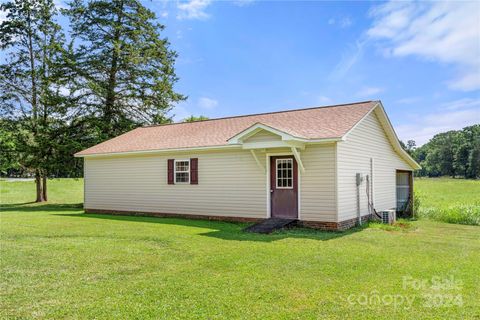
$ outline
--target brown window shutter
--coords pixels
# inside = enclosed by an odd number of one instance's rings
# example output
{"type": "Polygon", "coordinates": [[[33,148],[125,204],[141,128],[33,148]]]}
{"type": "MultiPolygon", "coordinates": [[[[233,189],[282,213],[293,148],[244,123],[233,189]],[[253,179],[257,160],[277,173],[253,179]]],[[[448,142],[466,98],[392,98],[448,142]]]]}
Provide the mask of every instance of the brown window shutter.
{"type": "Polygon", "coordinates": [[[168,184],[174,184],[174,159],[168,159],[168,163],[167,170],[168,168],[167,175],[168,184]]]}
{"type": "Polygon", "coordinates": [[[190,161],[190,184],[198,184],[198,158],[191,158],[190,161]]]}

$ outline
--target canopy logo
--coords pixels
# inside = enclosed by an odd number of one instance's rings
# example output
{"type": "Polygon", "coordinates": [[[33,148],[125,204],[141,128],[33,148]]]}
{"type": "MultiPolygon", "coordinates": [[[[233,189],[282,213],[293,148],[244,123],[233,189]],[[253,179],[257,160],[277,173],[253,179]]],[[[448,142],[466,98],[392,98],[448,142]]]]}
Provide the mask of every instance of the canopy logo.
{"type": "Polygon", "coordinates": [[[463,286],[463,282],[451,276],[447,277],[434,276],[429,279],[418,279],[411,276],[402,276],[402,288],[403,292],[395,293],[381,294],[377,289],[373,290],[368,293],[354,294],[349,294],[346,300],[350,305],[358,305],[367,307],[371,307],[380,305],[385,306],[393,306],[395,309],[402,308],[406,310],[410,309],[417,300],[423,307],[430,308],[436,308],[459,307],[463,306],[463,298],[461,292],[463,286]]]}

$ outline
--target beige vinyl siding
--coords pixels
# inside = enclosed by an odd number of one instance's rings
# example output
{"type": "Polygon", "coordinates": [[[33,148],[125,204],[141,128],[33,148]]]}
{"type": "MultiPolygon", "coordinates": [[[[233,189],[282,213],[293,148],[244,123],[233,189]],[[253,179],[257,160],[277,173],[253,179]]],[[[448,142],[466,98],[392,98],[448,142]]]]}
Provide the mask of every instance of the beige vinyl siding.
{"type": "Polygon", "coordinates": [[[245,142],[263,142],[276,141],[280,141],[281,139],[282,138],[278,135],[272,133],[265,130],[262,130],[245,140],[245,142]]]}
{"type": "MultiPolygon", "coordinates": [[[[163,155],[93,158],[85,158],[85,209],[95,209],[154,212],[184,214],[262,218],[266,217],[266,183],[265,174],[256,163],[249,151],[241,150],[234,151],[216,151],[193,153],[183,153],[163,155]],[[188,159],[198,158],[198,169],[199,185],[184,184],[167,185],[167,159],[188,159]]],[[[259,159],[264,162],[264,158],[259,159]]]]}
{"type": "MultiPolygon", "coordinates": [[[[229,151],[209,151],[194,153],[179,153],[173,154],[106,157],[85,159],[85,208],[94,209],[203,215],[261,218],[267,217],[267,173],[259,167],[248,150],[231,150],[229,151]],[[199,158],[199,185],[181,184],[167,185],[167,159],[188,159],[199,158]]],[[[300,154],[307,171],[300,175],[299,185],[300,195],[300,214],[302,220],[319,221],[336,221],[335,174],[335,144],[307,146],[300,154]]],[[[257,152],[257,156],[265,168],[266,152],[257,152]]],[[[268,149],[272,153],[289,153],[290,149],[268,149]]]]}
{"type": "MultiPolygon", "coordinates": [[[[374,166],[373,175],[374,193],[373,191],[374,205],[377,210],[383,210],[396,207],[396,169],[411,170],[413,169],[395,152],[384,131],[375,112],[372,112],[355,127],[350,134],[347,135],[346,141],[337,143],[338,183],[338,209],[339,221],[343,221],[349,219],[357,217],[356,173],[362,173],[365,178],[367,174],[371,176],[370,159],[373,158],[374,166]]],[[[360,207],[362,216],[368,213],[366,190],[366,181],[364,180],[360,187],[360,207]]]]}
{"type": "Polygon", "coordinates": [[[329,144],[327,145],[308,145],[304,151],[300,152],[301,158],[305,167],[305,172],[300,174],[300,214],[302,220],[336,222],[335,165],[335,144],[329,144]]]}

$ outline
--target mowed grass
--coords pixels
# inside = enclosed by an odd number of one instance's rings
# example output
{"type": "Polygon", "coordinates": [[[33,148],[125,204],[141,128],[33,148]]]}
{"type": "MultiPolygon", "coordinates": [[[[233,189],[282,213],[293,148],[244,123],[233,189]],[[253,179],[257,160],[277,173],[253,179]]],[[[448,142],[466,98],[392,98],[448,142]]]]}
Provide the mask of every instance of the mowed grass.
{"type": "Polygon", "coordinates": [[[132,217],[86,214],[75,204],[82,202],[82,180],[51,180],[49,204],[18,204],[34,200],[34,182],[0,182],[2,204],[0,250],[0,318],[81,319],[379,319],[480,319],[480,227],[416,220],[408,230],[388,231],[381,228],[362,228],[343,233],[332,233],[293,228],[270,236],[242,233],[243,224],[163,218],[132,217]],[[448,285],[443,287],[431,286],[439,283],[448,285]]]}
{"type": "MultiPolygon", "coordinates": [[[[49,179],[47,183],[48,197],[48,204],[64,205],[68,207],[75,205],[82,207],[83,201],[83,195],[84,189],[83,178],[77,179],[49,179]]],[[[36,190],[34,181],[15,181],[7,182],[7,180],[0,180],[0,199],[2,205],[16,205],[33,204],[36,198],[36,190]]]]}
{"type": "Polygon", "coordinates": [[[451,178],[415,178],[415,192],[419,193],[421,206],[417,215],[421,218],[453,223],[476,225],[480,225],[480,180],[453,179],[451,178]]]}

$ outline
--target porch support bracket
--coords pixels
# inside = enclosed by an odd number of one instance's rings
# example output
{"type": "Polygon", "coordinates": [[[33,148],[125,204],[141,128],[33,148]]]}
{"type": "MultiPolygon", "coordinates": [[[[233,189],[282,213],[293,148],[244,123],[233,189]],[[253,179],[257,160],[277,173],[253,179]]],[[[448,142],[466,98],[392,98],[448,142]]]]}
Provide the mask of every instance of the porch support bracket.
{"type": "Polygon", "coordinates": [[[252,149],[250,149],[250,151],[258,166],[262,171],[266,172],[266,169],[265,168],[259,160],[254,150],[252,149]]]}
{"type": "Polygon", "coordinates": [[[305,168],[301,159],[300,154],[297,149],[296,147],[291,147],[291,150],[294,156],[296,161],[299,166],[302,173],[306,172],[305,171],[305,168]]]}

